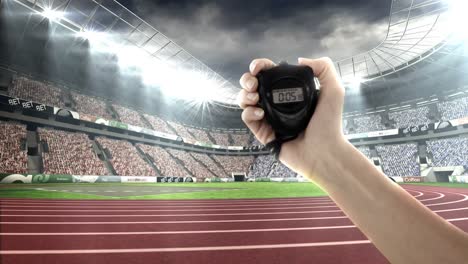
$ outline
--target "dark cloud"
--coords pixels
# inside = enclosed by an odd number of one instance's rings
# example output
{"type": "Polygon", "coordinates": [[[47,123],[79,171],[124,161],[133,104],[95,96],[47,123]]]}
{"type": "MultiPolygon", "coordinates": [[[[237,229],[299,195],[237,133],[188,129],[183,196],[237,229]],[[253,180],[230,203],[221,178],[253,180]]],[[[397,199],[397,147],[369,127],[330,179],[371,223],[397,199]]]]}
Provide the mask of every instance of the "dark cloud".
{"type": "Polygon", "coordinates": [[[388,16],[391,0],[353,0],[305,0],[295,1],[279,0],[269,1],[265,0],[245,1],[226,0],[222,1],[198,0],[184,0],[180,1],[160,0],[153,1],[139,0],[127,0],[123,2],[129,8],[195,56],[234,83],[246,69],[251,59],[258,57],[269,57],[276,61],[285,60],[293,62],[300,56],[316,57],[321,56],[329,56],[336,59],[352,55],[373,47],[385,37],[388,16]]]}

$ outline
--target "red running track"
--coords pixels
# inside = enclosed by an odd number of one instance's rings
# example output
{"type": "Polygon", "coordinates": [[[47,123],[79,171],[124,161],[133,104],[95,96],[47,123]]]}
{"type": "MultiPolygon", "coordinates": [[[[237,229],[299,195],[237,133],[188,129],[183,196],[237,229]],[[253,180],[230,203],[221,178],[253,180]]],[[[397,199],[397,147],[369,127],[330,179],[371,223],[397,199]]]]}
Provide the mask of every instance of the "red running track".
{"type": "MultiPolygon", "coordinates": [[[[97,201],[18,199],[0,199],[0,263],[29,263],[110,263],[114,264],[133,263],[328,263],[389,263],[328,197],[307,198],[220,200],[162,201],[97,201]]],[[[468,189],[463,189],[417,186],[404,186],[408,191],[429,208],[461,229],[468,231],[468,189]]]]}

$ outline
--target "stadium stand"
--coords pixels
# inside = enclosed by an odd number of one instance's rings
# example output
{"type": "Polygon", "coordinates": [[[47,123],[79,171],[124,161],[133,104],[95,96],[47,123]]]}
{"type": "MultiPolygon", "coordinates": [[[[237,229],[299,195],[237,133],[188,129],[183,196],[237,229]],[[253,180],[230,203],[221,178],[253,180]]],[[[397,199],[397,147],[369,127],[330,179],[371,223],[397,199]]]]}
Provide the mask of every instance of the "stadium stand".
{"type": "Polygon", "coordinates": [[[349,121],[348,120],[343,118],[342,121],[342,126],[343,132],[345,135],[350,134],[350,129],[349,131],[348,125],[349,121]]]}
{"type": "Polygon", "coordinates": [[[120,105],[115,104],[111,104],[119,116],[121,122],[139,127],[151,129],[147,123],[143,121],[142,116],[137,111],[120,105]]]}
{"type": "Polygon", "coordinates": [[[215,155],[211,155],[214,159],[222,165],[224,169],[229,175],[234,172],[238,173],[243,172],[248,173],[250,165],[252,164],[253,160],[253,156],[227,156],[215,155]]]}
{"type": "Polygon", "coordinates": [[[11,87],[9,89],[9,94],[11,97],[15,97],[31,101],[38,103],[56,107],[65,108],[62,98],[62,90],[57,88],[50,85],[45,84],[41,82],[33,80],[23,77],[18,77],[13,80],[11,87]]]}
{"type": "Polygon", "coordinates": [[[27,173],[27,158],[28,160],[26,148],[22,149],[21,144],[22,140],[24,140],[26,136],[26,126],[20,124],[14,123],[4,122],[0,121],[0,173],[27,173]]]}
{"type": "Polygon", "coordinates": [[[232,145],[229,142],[228,134],[224,133],[214,132],[210,132],[210,135],[215,139],[216,143],[217,144],[223,146],[227,146],[232,145]]]}
{"type": "Polygon", "coordinates": [[[103,162],[95,154],[92,149],[92,144],[87,135],[80,133],[67,132],[48,128],[39,128],[38,132],[41,142],[46,142],[48,151],[42,153],[44,168],[44,173],[49,174],[91,175],[107,175],[109,174],[103,162]]]}
{"type": "Polygon", "coordinates": [[[191,152],[190,155],[194,158],[202,163],[207,167],[214,173],[216,177],[224,177],[229,176],[224,170],[224,168],[219,165],[215,162],[214,163],[213,159],[206,154],[191,152]]]}
{"type": "Polygon", "coordinates": [[[167,121],[168,124],[176,131],[177,135],[185,139],[192,141],[196,141],[196,140],[188,131],[184,126],[177,123],[171,121],[167,121]]]}
{"type": "Polygon", "coordinates": [[[272,169],[269,175],[270,178],[292,178],[297,177],[297,174],[281,163],[279,162],[277,162],[273,164],[272,169]]]}
{"type": "Polygon", "coordinates": [[[175,134],[173,130],[171,130],[167,123],[162,119],[158,117],[153,115],[143,114],[144,118],[149,122],[154,130],[169,134],[175,134]]]}
{"type": "Polygon", "coordinates": [[[111,156],[109,160],[118,175],[123,176],[155,176],[156,172],[152,169],[150,165],[146,163],[138,153],[135,147],[129,142],[121,140],[116,140],[103,137],[97,137],[96,140],[101,146],[103,149],[107,149],[111,156]]]}
{"type": "Polygon", "coordinates": [[[369,146],[361,146],[356,148],[362,153],[369,159],[371,159],[371,154],[369,146]]]}
{"type": "Polygon", "coordinates": [[[429,108],[427,107],[422,107],[411,109],[401,110],[403,111],[391,112],[389,114],[389,119],[395,121],[396,125],[396,128],[405,128],[413,126],[423,125],[432,123],[428,116],[429,112],[429,108]]]}
{"type": "Polygon", "coordinates": [[[107,107],[105,102],[99,99],[74,92],[71,92],[71,96],[75,104],[75,109],[77,112],[103,118],[109,120],[113,119],[107,110],[107,107]]]}
{"type": "Polygon", "coordinates": [[[215,175],[209,171],[206,167],[194,159],[188,152],[180,150],[172,149],[168,149],[168,153],[169,152],[175,157],[182,161],[187,169],[195,176],[198,177],[215,177],[215,175]]]}
{"type": "Polygon", "coordinates": [[[198,141],[206,143],[214,143],[209,137],[206,131],[194,128],[187,128],[188,132],[195,136],[193,137],[198,141]]]}
{"type": "Polygon", "coordinates": [[[263,144],[258,141],[254,136],[253,139],[251,143],[252,146],[263,146],[263,144]]]}
{"type": "Polygon", "coordinates": [[[188,176],[188,174],[181,164],[177,163],[170,155],[166,150],[158,146],[153,146],[142,144],[137,144],[137,146],[153,159],[153,163],[158,169],[161,172],[162,176],[174,176],[183,177],[188,176]]]}
{"type": "Polygon", "coordinates": [[[377,114],[369,114],[371,115],[359,116],[354,118],[355,129],[354,133],[361,133],[373,131],[377,131],[384,130],[386,129],[383,123],[382,124],[381,116],[377,114]]]}
{"type": "Polygon", "coordinates": [[[263,156],[258,156],[253,163],[251,167],[251,169],[248,174],[249,177],[255,177],[253,178],[262,177],[268,177],[272,168],[272,167],[275,162],[273,156],[269,155],[261,155],[263,156]]]}
{"type": "Polygon", "coordinates": [[[437,167],[454,166],[461,166],[468,167],[468,137],[454,137],[456,138],[441,139],[429,141],[427,143],[428,152],[432,154],[432,160],[433,166],[437,167]]]}
{"type": "Polygon", "coordinates": [[[419,167],[417,160],[417,144],[413,143],[407,143],[409,144],[386,145],[377,145],[376,148],[378,155],[381,157],[383,170],[388,176],[420,176],[420,172],[419,167]]]}
{"type": "Polygon", "coordinates": [[[448,101],[438,103],[438,108],[441,115],[442,120],[450,120],[457,119],[465,117],[468,117],[468,97],[462,97],[464,98],[460,98],[448,101]]]}
{"type": "Polygon", "coordinates": [[[232,133],[230,135],[233,141],[233,145],[236,146],[248,146],[249,144],[250,136],[251,135],[247,133],[243,134],[232,133]]]}

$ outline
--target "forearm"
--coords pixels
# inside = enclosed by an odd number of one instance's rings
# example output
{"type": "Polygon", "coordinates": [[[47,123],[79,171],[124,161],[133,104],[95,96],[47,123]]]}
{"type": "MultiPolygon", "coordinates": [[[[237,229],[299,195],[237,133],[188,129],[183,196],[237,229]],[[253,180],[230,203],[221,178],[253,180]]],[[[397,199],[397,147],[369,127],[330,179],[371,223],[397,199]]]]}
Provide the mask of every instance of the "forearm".
{"type": "Polygon", "coordinates": [[[319,159],[327,162],[317,164],[313,174],[306,175],[322,187],[359,228],[392,263],[460,263],[468,260],[468,236],[458,229],[433,213],[396,184],[390,181],[385,175],[378,171],[370,161],[349,143],[344,140],[323,154],[330,156],[319,159]]]}

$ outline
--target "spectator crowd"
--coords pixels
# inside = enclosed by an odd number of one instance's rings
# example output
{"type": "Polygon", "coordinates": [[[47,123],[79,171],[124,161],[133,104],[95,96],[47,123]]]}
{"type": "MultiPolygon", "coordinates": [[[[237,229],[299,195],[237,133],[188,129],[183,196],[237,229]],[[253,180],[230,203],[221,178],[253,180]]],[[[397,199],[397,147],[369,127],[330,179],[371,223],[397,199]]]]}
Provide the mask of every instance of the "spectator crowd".
{"type": "Polygon", "coordinates": [[[60,108],[64,108],[65,106],[62,95],[62,90],[53,86],[37,81],[29,79],[25,77],[18,77],[14,78],[12,84],[9,89],[9,96],[13,97],[34,102],[51,106],[55,106],[60,108]]]}
{"type": "Polygon", "coordinates": [[[258,178],[265,178],[269,176],[270,172],[275,161],[272,155],[261,155],[256,158],[253,163],[250,170],[248,175],[249,177],[258,178]]]}
{"type": "Polygon", "coordinates": [[[145,153],[150,156],[154,164],[158,169],[163,176],[182,177],[189,176],[189,173],[184,169],[183,165],[180,164],[174,159],[171,156],[164,148],[157,146],[153,146],[142,144],[137,144],[138,147],[145,153]]]}
{"type": "Polygon", "coordinates": [[[192,176],[203,178],[208,178],[215,177],[215,175],[204,165],[193,158],[188,152],[181,150],[172,149],[168,149],[168,152],[172,154],[175,158],[179,159],[181,163],[183,163],[187,170],[191,172],[192,176]]]}
{"type": "Polygon", "coordinates": [[[77,112],[98,117],[103,118],[108,120],[112,120],[112,116],[109,113],[105,102],[97,98],[81,94],[75,92],[71,92],[71,96],[74,102],[75,109],[77,112]]]}
{"type": "Polygon", "coordinates": [[[67,132],[63,131],[46,128],[39,128],[38,132],[41,144],[47,144],[47,147],[43,145],[43,150],[48,149],[42,153],[44,169],[44,173],[49,174],[89,175],[109,175],[108,171],[102,161],[96,155],[92,148],[92,144],[87,135],[82,133],[67,132]]]}
{"type": "Polygon", "coordinates": [[[463,166],[468,169],[468,137],[453,137],[455,138],[440,139],[429,141],[427,143],[428,152],[432,155],[432,162],[434,167],[459,166],[463,166]]]}
{"type": "Polygon", "coordinates": [[[137,126],[144,128],[151,129],[148,124],[144,121],[142,115],[137,111],[120,105],[114,104],[112,104],[112,105],[114,109],[117,113],[119,117],[121,122],[132,125],[137,126]]]}
{"type": "Polygon", "coordinates": [[[417,144],[413,143],[409,143],[407,144],[385,145],[377,145],[376,148],[377,153],[382,160],[382,167],[384,172],[389,176],[420,176],[420,171],[419,164],[417,159],[417,155],[418,151],[417,144]]]}
{"type": "Polygon", "coordinates": [[[4,122],[0,121],[0,173],[27,173],[27,155],[26,146],[21,146],[26,137],[26,126],[16,123],[8,122],[4,122]]]}
{"type": "Polygon", "coordinates": [[[395,122],[397,128],[407,128],[407,127],[423,125],[432,123],[428,117],[429,113],[429,107],[425,106],[426,107],[421,107],[412,109],[408,109],[400,111],[394,112],[389,112],[389,118],[395,122]]]}
{"type": "Polygon", "coordinates": [[[379,114],[370,114],[372,115],[359,116],[354,118],[354,133],[362,133],[372,131],[377,131],[384,130],[386,129],[382,122],[381,117],[379,114]]]}
{"type": "Polygon", "coordinates": [[[442,120],[446,121],[451,120],[467,117],[468,117],[468,97],[463,97],[461,98],[445,101],[438,103],[438,108],[441,115],[442,120]]]}
{"type": "Polygon", "coordinates": [[[135,147],[128,141],[111,139],[104,137],[97,137],[96,140],[101,146],[103,149],[107,149],[111,156],[107,157],[117,174],[121,176],[156,176],[156,173],[153,169],[140,155],[135,147]]]}
{"type": "Polygon", "coordinates": [[[231,173],[248,173],[250,167],[253,162],[253,156],[233,156],[215,155],[211,155],[211,157],[219,163],[224,169],[228,174],[230,177],[231,173]]]}

